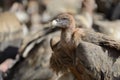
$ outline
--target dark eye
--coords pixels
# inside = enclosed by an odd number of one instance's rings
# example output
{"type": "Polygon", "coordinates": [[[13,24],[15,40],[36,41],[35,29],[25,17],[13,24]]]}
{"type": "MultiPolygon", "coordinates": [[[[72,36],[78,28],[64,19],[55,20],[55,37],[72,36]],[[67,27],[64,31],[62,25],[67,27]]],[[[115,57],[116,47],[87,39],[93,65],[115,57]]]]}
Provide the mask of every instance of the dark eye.
{"type": "Polygon", "coordinates": [[[63,20],[67,20],[67,18],[62,18],[63,20]]]}

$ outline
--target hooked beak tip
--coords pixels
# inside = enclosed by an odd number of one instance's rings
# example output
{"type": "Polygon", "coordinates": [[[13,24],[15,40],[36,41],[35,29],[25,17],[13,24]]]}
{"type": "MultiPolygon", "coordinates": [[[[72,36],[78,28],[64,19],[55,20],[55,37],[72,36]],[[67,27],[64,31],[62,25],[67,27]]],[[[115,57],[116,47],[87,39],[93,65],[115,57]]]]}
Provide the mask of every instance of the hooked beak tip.
{"type": "Polygon", "coordinates": [[[56,26],[57,25],[57,21],[55,20],[52,21],[52,26],[56,26]]]}

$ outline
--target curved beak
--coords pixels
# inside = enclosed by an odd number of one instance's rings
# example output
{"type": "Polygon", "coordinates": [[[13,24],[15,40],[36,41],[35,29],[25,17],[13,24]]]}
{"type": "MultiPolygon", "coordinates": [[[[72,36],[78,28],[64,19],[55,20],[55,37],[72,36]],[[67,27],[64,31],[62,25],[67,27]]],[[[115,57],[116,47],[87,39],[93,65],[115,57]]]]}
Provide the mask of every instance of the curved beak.
{"type": "Polygon", "coordinates": [[[52,27],[53,27],[57,26],[58,22],[57,24],[57,20],[53,20],[52,23],[52,27]]]}

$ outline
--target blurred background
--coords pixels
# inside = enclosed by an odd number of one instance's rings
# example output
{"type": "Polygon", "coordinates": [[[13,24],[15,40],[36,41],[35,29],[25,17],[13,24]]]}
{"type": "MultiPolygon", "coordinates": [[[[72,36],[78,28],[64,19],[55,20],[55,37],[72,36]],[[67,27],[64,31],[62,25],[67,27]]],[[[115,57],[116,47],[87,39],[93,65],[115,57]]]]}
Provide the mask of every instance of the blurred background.
{"type": "Polygon", "coordinates": [[[60,36],[60,32],[57,28],[51,29],[51,25],[50,23],[58,14],[67,12],[72,14],[75,18],[77,27],[81,27],[94,30],[94,31],[102,33],[112,37],[114,39],[119,41],[120,39],[120,0],[0,0],[0,80],[76,80],[71,76],[73,75],[67,75],[63,76],[66,78],[59,78],[54,71],[50,68],[49,63],[50,58],[52,53],[52,51],[50,47],[50,40],[51,38],[60,36]]]}

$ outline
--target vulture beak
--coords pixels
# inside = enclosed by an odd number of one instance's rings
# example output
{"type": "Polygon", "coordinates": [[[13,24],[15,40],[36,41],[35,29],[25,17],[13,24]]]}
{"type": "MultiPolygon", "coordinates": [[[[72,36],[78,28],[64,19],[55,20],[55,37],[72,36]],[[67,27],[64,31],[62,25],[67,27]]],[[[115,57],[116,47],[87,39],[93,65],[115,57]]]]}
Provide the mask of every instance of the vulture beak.
{"type": "Polygon", "coordinates": [[[57,20],[53,20],[52,23],[52,27],[58,26],[57,25],[57,20]]]}

